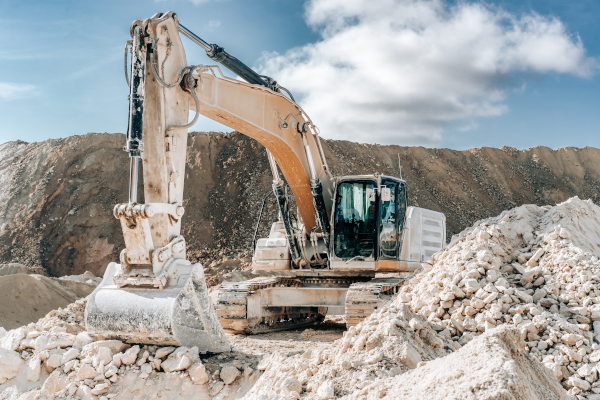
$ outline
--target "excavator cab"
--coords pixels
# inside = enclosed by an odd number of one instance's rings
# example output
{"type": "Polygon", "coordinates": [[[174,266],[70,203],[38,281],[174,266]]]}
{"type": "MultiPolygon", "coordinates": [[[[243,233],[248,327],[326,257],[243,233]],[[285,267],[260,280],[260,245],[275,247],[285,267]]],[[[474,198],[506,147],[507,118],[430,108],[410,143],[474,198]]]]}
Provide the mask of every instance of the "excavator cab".
{"type": "Polygon", "coordinates": [[[397,178],[377,175],[353,176],[339,178],[336,188],[332,221],[331,244],[331,256],[332,268],[350,268],[354,266],[369,269],[376,269],[381,264],[388,264],[395,261],[400,262],[403,233],[407,208],[407,199],[406,182],[397,178]]]}

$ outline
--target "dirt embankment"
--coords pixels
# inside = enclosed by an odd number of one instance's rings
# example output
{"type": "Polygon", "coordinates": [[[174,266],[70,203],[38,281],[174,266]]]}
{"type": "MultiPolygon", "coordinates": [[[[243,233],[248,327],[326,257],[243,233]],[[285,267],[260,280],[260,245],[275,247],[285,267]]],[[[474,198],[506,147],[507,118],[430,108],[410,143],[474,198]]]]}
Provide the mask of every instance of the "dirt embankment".
{"type": "MultiPolygon", "coordinates": [[[[50,276],[80,274],[88,270],[100,276],[108,262],[118,259],[118,254],[124,245],[119,223],[111,214],[115,203],[127,201],[128,157],[122,150],[124,134],[89,134],[37,143],[11,142],[0,145],[0,262],[16,262],[44,268],[50,276]]],[[[324,142],[325,152],[333,172],[340,175],[378,172],[398,176],[398,153],[402,160],[402,175],[409,183],[410,204],[442,211],[446,214],[449,237],[480,219],[499,214],[503,210],[523,204],[554,204],[574,196],[600,202],[600,150],[593,148],[565,148],[554,150],[544,147],[521,150],[505,147],[501,149],[482,148],[463,151],[417,147],[385,146],[328,140],[324,142]]],[[[270,190],[271,178],[264,147],[241,134],[193,133],[189,135],[185,190],[183,228],[192,261],[201,260],[207,264],[222,257],[249,258],[254,228],[263,196],[270,190]]],[[[272,197],[267,204],[260,231],[264,236],[277,213],[272,197]]]]}

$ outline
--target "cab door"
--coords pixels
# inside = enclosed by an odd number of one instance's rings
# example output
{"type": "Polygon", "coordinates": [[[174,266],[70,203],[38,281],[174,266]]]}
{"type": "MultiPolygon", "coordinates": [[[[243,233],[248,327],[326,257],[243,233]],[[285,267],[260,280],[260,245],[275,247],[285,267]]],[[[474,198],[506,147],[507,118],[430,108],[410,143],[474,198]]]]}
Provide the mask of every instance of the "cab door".
{"type": "Polygon", "coordinates": [[[389,189],[389,197],[380,196],[379,231],[379,260],[398,260],[398,222],[397,218],[398,206],[398,183],[391,181],[383,181],[381,187],[385,187],[389,189]]]}

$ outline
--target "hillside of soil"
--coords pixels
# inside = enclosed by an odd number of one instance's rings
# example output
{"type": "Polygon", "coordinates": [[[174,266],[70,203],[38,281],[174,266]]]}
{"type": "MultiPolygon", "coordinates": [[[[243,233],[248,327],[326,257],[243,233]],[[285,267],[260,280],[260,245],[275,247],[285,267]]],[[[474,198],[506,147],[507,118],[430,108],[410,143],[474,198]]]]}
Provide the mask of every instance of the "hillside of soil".
{"type": "MultiPolygon", "coordinates": [[[[113,205],[127,200],[128,156],[122,150],[125,135],[101,133],[50,140],[38,143],[12,142],[0,144],[0,263],[20,263],[32,268],[44,269],[49,276],[81,274],[88,270],[100,277],[109,261],[115,261],[124,245],[120,225],[112,215],[113,205]]],[[[332,171],[340,175],[378,172],[398,176],[398,153],[402,161],[402,176],[408,182],[410,204],[444,212],[447,218],[448,238],[479,220],[523,204],[555,204],[574,196],[600,203],[600,150],[595,148],[563,148],[555,150],[539,147],[522,150],[506,147],[500,149],[484,148],[461,151],[410,147],[361,144],[344,141],[324,140],[324,149],[332,171]]],[[[198,260],[223,275],[249,261],[253,233],[263,196],[270,190],[272,180],[264,148],[256,142],[238,133],[191,133],[188,142],[183,229],[192,262],[198,260]]],[[[259,233],[265,235],[277,212],[272,197],[268,201],[259,233]]]]}

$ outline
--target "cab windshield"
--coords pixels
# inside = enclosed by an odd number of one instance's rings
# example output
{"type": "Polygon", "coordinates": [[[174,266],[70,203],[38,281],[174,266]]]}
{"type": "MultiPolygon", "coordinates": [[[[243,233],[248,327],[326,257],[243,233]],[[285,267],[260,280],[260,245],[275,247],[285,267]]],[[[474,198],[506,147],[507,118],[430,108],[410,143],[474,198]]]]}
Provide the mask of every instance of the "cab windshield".
{"type": "Polygon", "coordinates": [[[335,255],[340,258],[369,257],[373,256],[376,224],[376,210],[375,181],[360,181],[358,182],[343,182],[338,186],[335,206],[334,249],[335,255]]]}

